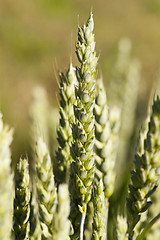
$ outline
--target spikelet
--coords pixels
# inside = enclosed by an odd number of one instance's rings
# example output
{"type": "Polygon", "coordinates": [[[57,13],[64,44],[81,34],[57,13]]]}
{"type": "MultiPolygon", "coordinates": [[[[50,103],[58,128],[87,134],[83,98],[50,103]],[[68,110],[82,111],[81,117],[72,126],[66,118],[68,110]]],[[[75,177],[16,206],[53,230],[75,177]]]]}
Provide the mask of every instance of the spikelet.
{"type": "Polygon", "coordinates": [[[61,184],[60,186],[59,184],[58,195],[58,201],[57,210],[55,214],[53,225],[54,232],[53,235],[53,240],[67,240],[69,239],[70,223],[69,219],[68,219],[70,211],[70,204],[69,193],[67,184],[61,184]]]}
{"type": "Polygon", "coordinates": [[[29,240],[30,224],[29,220],[30,216],[30,197],[29,180],[29,176],[28,161],[25,159],[20,159],[17,165],[17,169],[16,180],[15,189],[14,208],[13,227],[15,236],[15,240],[29,240]]]}
{"type": "MultiPolygon", "coordinates": [[[[71,174],[70,181],[72,200],[72,207],[75,203],[75,208],[79,206],[79,210],[84,213],[83,217],[83,221],[80,221],[82,227],[86,209],[86,205],[89,201],[91,197],[92,185],[93,180],[94,176],[94,154],[93,149],[95,136],[94,135],[94,118],[93,111],[95,100],[95,82],[96,74],[97,58],[95,52],[95,44],[93,30],[94,29],[93,14],[91,13],[87,22],[87,23],[78,29],[78,42],[76,47],[76,51],[79,61],[81,64],[80,68],[77,67],[77,74],[78,86],[76,89],[76,97],[77,103],[74,107],[75,120],[75,124],[73,124],[73,135],[74,141],[71,149],[71,153],[73,160],[71,167],[71,174]]],[[[76,214],[76,220],[71,219],[74,224],[74,229],[76,224],[78,218],[79,220],[80,212],[78,217],[76,214]]],[[[77,224],[77,229],[79,229],[79,225],[80,223],[77,224]]],[[[75,234],[78,232],[75,230],[75,234]]],[[[78,209],[77,212],[78,215],[78,209]]]]}
{"type": "Polygon", "coordinates": [[[91,240],[97,240],[99,239],[104,240],[106,239],[105,226],[105,207],[106,209],[105,202],[105,198],[104,194],[103,189],[104,188],[102,178],[97,184],[96,181],[95,181],[93,193],[93,203],[94,209],[93,226],[93,232],[91,240]]]}
{"type": "Polygon", "coordinates": [[[149,113],[143,125],[142,126],[141,131],[140,129],[139,135],[137,147],[137,153],[141,155],[144,153],[144,142],[147,136],[148,129],[148,125],[150,117],[150,115],[149,113]]]}
{"type": "Polygon", "coordinates": [[[106,95],[102,79],[101,78],[98,82],[97,80],[96,98],[94,111],[95,117],[95,138],[96,136],[95,145],[95,150],[96,172],[96,176],[103,179],[105,198],[107,199],[112,195],[114,188],[115,174],[114,169],[116,157],[116,150],[118,138],[118,126],[116,126],[116,123],[115,118],[112,111],[112,120],[110,123],[110,117],[107,102],[106,95]]]}
{"type": "Polygon", "coordinates": [[[60,90],[60,106],[59,110],[60,116],[59,125],[57,133],[58,134],[58,138],[57,138],[59,145],[58,149],[56,153],[56,157],[59,170],[60,170],[59,174],[59,178],[61,178],[57,180],[62,183],[68,181],[69,175],[69,169],[71,160],[70,151],[71,144],[72,140],[72,133],[71,124],[72,124],[74,120],[74,116],[73,105],[76,101],[75,94],[75,85],[77,81],[76,78],[75,72],[71,63],[70,66],[66,76],[62,73],[60,75],[59,92],[60,90]]]}
{"type": "Polygon", "coordinates": [[[57,197],[56,193],[56,189],[54,181],[54,177],[52,167],[50,156],[46,145],[44,141],[43,141],[41,137],[38,138],[36,149],[36,166],[37,180],[36,178],[37,190],[38,203],[39,211],[39,216],[40,224],[42,232],[42,239],[51,239],[51,238],[53,231],[53,217],[55,212],[56,206],[57,197]]]}
{"type": "Polygon", "coordinates": [[[149,122],[147,136],[144,142],[144,150],[141,155],[137,153],[135,157],[135,169],[131,173],[131,183],[129,186],[129,192],[127,200],[128,227],[129,239],[132,239],[134,235],[134,230],[135,226],[139,221],[141,217],[141,213],[145,212],[151,204],[150,197],[157,187],[157,182],[159,178],[159,170],[160,160],[159,162],[160,156],[159,152],[160,144],[159,138],[160,130],[160,100],[158,96],[157,99],[153,101],[152,112],[151,117],[149,122]]]}
{"type": "Polygon", "coordinates": [[[2,119],[2,115],[0,112],[0,239],[2,240],[6,240],[10,239],[12,220],[12,192],[13,180],[13,176],[11,173],[10,164],[11,166],[11,158],[10,145],[12,141],[12,135],[13,131],[7,126],[4,126],[2,119]]]}

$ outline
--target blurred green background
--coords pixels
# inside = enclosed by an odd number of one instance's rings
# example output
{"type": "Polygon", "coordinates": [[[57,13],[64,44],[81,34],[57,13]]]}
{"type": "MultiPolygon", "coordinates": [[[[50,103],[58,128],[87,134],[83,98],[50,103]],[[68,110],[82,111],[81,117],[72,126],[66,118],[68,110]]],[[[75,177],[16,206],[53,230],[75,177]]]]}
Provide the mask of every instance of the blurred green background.
{"type": "Polygon", "coordinates": [[[77,64],[75,52],[75,43],[77,39],[77,26],[87,20],[90,10],[93,9],[95,24],[96,47],[99,57],[99,72],[103,73],[106,88],[112,72],[117,56],[117,48],[119,39],[123,37],[128,37],[132,41],[133,49],[132,54],[140,60],[142,64],[142,76],[139,90],[141,111],[147,106],[142,104],[147,98],[151,86],[160,65],[160,0],[154,0],[82,0],[29,0],[25,1],[19,0],[1,0],[0,3],[0,108],[4,115],[5,121],[15,128],[14,138],[14,142],[12,146],[13,152],[13,159],[17,159],[21,154],[25,154],[28,150],[29,142],[29,108],[31,101],[31,95],[33,87],[38,84],[42,84],[47,90],[50,101],[53,105],[57,105],[56,95],[57,90],[56,75],[60,71],[65,71],[68,67],[71,58],[74,65],[77,64]]]}

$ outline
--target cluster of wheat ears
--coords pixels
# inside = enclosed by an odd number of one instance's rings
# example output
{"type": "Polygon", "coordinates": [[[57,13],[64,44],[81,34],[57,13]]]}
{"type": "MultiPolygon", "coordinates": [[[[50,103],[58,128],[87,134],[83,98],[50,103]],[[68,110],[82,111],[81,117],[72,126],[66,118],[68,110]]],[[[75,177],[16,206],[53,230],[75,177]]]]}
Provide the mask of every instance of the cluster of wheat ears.
{"type": "MultiPolygon", "coordinates": [[[[108,215],[110,199],[115,189],[116,170],[115,165],[118,160],[117,153],[120,142],[119,135],[121,112],[118,107],[108,107],[106,95],[102,79],[97,80],[97,64],[98,58],[95,51],[94,28],[93,14],[91,13],[87,21],[83,26],[78,28],[78,40],[76,46],[76,52],[80,65],[75,68],[71,64],[66,74],[60,73],[59,90],[59,112],[60,116],[57,133],[58,146],[56,150],[54,164],[50,156],[48,143],[45,137],[48,133],[45,121],[38,122],[38,117],[34,119],[35,112],[39,111],[44,119],[48,109],[39,90],[37,94],[41,99],[40,103],[32,108],[33,127],[32,136],[33,162],[32,160],[33,173],[29,176],[29,168],[28,159],[20,159],[17,164],[15,176],[15,189],[13,193],[13,175],[10,168],[11,162],[10,145],[12,141],[12,130],[7,126],[3,124],[2,113],[0,117],[0,231],[0,240],[14,239],[19,240],[35,239],[57,240],[74,239],[84,240],[103,240],[107,239],[108,225],[108,215]]],[[[109,238],[121,240],[134,240],[151,239],[158,240],[160,236],[159,228],[153,231],[154,225],[160,217],[159,213],[151,207],[152,201],[156,202],[159,177],[160,153],[160,100],[158,96],[153,99],[152,109],[139,136],[139,141],[128,188],[126,199],[125,214],[115,216],[114,234],[109,238]]],[[[127,118],[132,118],[131,113],[127,118]]]]}

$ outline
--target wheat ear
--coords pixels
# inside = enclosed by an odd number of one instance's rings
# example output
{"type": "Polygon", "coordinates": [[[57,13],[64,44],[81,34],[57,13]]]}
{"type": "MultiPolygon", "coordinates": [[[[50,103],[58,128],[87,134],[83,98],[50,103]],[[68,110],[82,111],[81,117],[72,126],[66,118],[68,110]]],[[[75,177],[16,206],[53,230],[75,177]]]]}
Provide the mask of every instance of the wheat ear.
{"type": "Polygon", "coordinates": [[[94,111],[95,117],[95,149],[96,171],[96,176],[103,179],[104,186],[105,198],[107,199],[112,195],[114,188],[115,174],[114,169],[116,157],[115,156],[116,148],[114,147],[118,144],[116,144],[116,135],[118,140],[118,133],[113,129],[116,129],[115,124],[113,127],[113,118],[111,124],[110,119],[109,110],[108,108],[106,94],[103,83],[102,79],[101,79],[97,82],[96,93],[96,98],[94,111]]]}
{"type": "Polygon", "coordinates": [[[71,173],[72,197],[71,201],[77,206],[82,206],[78,209],[80,210],[79,215],[82,213],[81,223],[77,230],[80,226],[80,239],[84,238],[83,237],[83,227],[85,219],[86,209],[87,204],[91,197],[92,188],[92,184],[94,176],[94,153],[93,149],[95,136],[94,133],[94,118],[93,111],[95,100],[95,80],[96,74],[97,58],[95,52],[95,44],[93,31],[94,27],[93,16],[92,12],[87,22],[87,23],[78,29],[78,42],[76,47],[76,51],[79,61],[81,64],[80,68],[77,67],[77,72],[78,88],[76,88],[76,97],[77,103],[74,107],[75,120],[75,124],[73,124],[73,139],[74,139],[72,147],[71,152],[73,159],[71,166],[71,173]]]}
{"type": "Polygon", "coordinates": [[[96,88],[96,96],[94,112],[95,118],[95,154],[96,170],[95,172],[98,179],[102,178],[103,179],[105,199],[106,203],[106,209],[105,207],[106,214],[105,218],[106,222],[105,227],[106,225],[106,231],[107,231],[108,209],[109,205],[108,200],[112,194],[114,190],[115,175],[115,171],[114,166],[115,166],[116,156],[118,141],[118,135],[120,124],[117,124],[118,121],[120,116],[118,110],[118,113],[114,115],[112,110],[112,116],[110,116],[110,112],[108,107],[106,94],[102,78],[97,81],[96,88]]]}
{"type": "Polygon", "coordinates": [[[57,133],[58,134],[58,138],[57,138],[59,145],[58,149],[56,153],[56,157],[59,170],[60,170],[59,175],[60,177],[59,182],[64,182],[68,181],[69,173],[70,162],[71,162],[70,150],[72,139],[72,132],[71,125],[74,121],[74,117],[73,104],[75,104],[76,100],[75,95],[75,91],[76,77],[74,69],[71,63],[70,66],[66,76],[62,73],[60,75],[59,92],[60,90],[60,102],[59,100],[60,106],[59,110],[60,116],[59,125],[57,133]]]}
{"type": "Polygon", "coordinates": [[[28,161],[25,159],[20,159],[17,165],[16,180],[15,189],[14,208],[13,227],[15,236],[15,240],[29,240],[30,226],[29,217],[30,219],[30,197],[29,180],[29,176],[28,161]]]}
{"type": "Polygon", "coordinates": [[[159,140],[160,128],[160,100],[158,96],[154,101],[152,108],[152,112],[148,127],[148,130],[146,138],[144,141],[144,151],[142,151],[142,154],[136,154],[134,163],[135,167],[131,174],[131,183],[129,186],[129,192],[127,200],[128,227],[129,239],[133,239],[135,225],[139,222],[142,213],[148,209],[151,204],[151,202],[149,198],[156,189],[158,184],[157,182],[159,178],[159,156],[160,156],[159,152],[160,144],[159,140]]]}
{"type": "Polygon", "coordinates": [[[54,180],[53,169],[51,162],[50,156],[46,145],[42,138],[41,137],[37,139],[36,154],[36,171],[37,177],[36,181],[37,187],[38,205],[39,209],[39,216],[40,224],[42,232],[42,239],[51,239],[53,231],[53,217],[55,212],[56,206],[57,197],[56,192],[56,188],[54,180]]]}

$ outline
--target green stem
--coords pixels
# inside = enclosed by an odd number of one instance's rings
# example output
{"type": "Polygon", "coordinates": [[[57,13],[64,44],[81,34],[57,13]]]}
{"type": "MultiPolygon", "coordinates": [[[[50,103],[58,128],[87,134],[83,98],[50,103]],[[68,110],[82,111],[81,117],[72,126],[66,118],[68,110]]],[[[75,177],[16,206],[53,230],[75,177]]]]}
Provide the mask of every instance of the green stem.
{"type": "Polygon", "coordinates": [[[155,217],[146,225],[141,233],[136,239],[137,240],[143,240],[148,232],[152,227],[160,218],[160,213],[155,217]]]}

